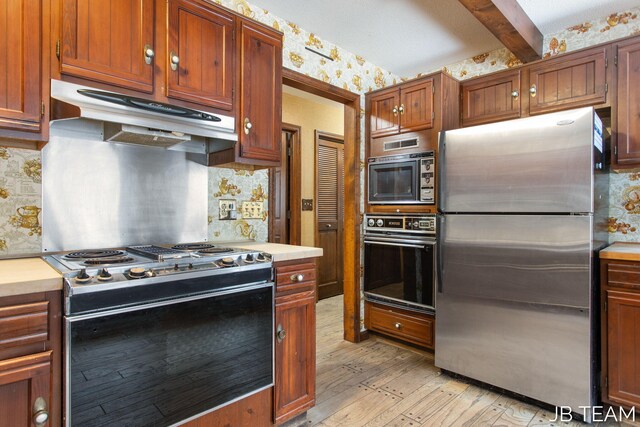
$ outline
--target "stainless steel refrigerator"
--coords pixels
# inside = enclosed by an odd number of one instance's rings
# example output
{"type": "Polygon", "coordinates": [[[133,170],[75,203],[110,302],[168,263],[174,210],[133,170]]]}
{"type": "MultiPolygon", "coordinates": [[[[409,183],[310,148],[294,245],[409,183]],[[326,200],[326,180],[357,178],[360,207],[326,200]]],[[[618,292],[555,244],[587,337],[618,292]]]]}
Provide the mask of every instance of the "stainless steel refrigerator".
{"type": "Polygon", "coordinates": [[[597,252],[607,241],[608,178],[602,134],[602,123],[591,107],[444,132],[440,136],[439,157],[439,190],[440,222],[435,363],[438,367],[556,406],[569,405],[577,412],[596,401],[597,339],[597,252]]]}

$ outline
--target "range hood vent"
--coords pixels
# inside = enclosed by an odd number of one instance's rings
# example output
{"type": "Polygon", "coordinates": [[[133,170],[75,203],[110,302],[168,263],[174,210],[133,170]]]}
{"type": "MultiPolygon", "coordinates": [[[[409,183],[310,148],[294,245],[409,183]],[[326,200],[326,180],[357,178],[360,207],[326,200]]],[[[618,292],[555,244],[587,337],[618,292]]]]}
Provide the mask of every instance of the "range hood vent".
{"type": "Polygon", "coordinates": [[[51,80],[52,108],[51,109],[52,123],[77,121],[79,126],[87,120],[104,123],[104,141],[168,148],[179,146],[185,151],[193,151],[192,147],[197,147],[196,152],[217,151],[232,147],[239,140],[235,130],[235,121],[234,117],[213,114],[201,111],[153,101],[112,92],[108,92],[57,80],[51,80]]]}

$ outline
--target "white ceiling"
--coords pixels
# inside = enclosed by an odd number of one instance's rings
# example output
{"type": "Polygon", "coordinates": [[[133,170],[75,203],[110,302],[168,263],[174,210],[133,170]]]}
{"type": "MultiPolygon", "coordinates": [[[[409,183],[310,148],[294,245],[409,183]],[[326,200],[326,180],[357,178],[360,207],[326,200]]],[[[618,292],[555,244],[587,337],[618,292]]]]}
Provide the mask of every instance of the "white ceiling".
{"type": "MultiPolygon", "coordinates": [[[[502,47],[499,41],[456,0],[253,0],[252,2],[324,39],[363,57],[372,63],[403,77],[410,77],[422,72],[432,70],[492,50],[502,47]]],[[[610,14],[640,6],[640,0],[517,0],[543,34],[555,33],[569,26],[604,17],[610,14]]]]}

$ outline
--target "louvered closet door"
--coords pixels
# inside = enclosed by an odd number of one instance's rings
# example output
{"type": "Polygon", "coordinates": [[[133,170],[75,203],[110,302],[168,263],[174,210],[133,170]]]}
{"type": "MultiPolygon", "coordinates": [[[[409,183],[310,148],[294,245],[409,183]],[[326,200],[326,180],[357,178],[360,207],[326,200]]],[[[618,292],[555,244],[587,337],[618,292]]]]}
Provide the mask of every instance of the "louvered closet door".
{"type": "Polygon", "coordinates": [[[341,294],[343,290],[343,228],[344,206],[344,146],[342,137],[316,131],[316,222],[317,226],[316,239],[316,246],[323,248],[324,253],[318,264],[318,297],[321,299],[341,294]]]}

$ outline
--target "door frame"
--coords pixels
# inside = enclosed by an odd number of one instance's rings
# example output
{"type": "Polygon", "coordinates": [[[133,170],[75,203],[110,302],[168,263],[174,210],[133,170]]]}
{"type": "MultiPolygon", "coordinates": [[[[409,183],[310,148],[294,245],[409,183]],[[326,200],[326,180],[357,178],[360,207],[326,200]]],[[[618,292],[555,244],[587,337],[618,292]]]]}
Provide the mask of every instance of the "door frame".
{"type": "MultiPolygon", "coordinates": [[[[292,133],[291,146],[291,161],[289,164],[288,174],[291,178],[289,191],[287,195],[289,199],[290,213],[288,235],[288,243],[292,245],[301,245],[301,127],[296,125],[282,122],[282,131],[286,131],[292,133]]],[[[275,178],[274,168],[269,168],[269,193],[268,197],[270,210],[273,205],[274,201],[275,190],[274,186],[275,178]]],[[[275,219],[269,214],[268,229],[269,242],[272,240],[275,219]]]]}
{"type": "Polygon", "coordinates": [[[344,104],[344,166],[345,172],[344,187],[343,262],[344,306],[344,339],[355,343],[361,341],[360,321],[361,317],[360,308],[360,279],[361,275],[360,260],[360,227],[362,219],[360,208],[360,144],[361,95],[352,92],[283,67],[282,72],[283,84],[344,104]]]}

